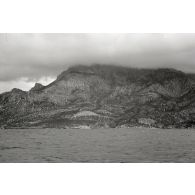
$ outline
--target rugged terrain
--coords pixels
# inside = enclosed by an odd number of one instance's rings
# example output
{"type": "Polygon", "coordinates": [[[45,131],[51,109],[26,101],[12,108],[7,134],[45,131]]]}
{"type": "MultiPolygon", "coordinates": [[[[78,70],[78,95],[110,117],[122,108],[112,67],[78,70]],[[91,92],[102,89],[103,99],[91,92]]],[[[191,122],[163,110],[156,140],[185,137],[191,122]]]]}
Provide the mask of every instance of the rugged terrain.
{"type": "Polygon", "coordinates": [[[79,65],[70,68],[59,75],[55,81],[46,86],[37,83],[30,91],[23,91],[19,89],[13,89],[12,91],[0,94],[0,128],[7,128],[83,128],[112,127],[126,127],[139,126],[162,128],[190,128],[195,126],[195,75],[184,73],[180,71],[172,69],[139,69],[106,65],[97,65],[87,66],[79,65]]]}

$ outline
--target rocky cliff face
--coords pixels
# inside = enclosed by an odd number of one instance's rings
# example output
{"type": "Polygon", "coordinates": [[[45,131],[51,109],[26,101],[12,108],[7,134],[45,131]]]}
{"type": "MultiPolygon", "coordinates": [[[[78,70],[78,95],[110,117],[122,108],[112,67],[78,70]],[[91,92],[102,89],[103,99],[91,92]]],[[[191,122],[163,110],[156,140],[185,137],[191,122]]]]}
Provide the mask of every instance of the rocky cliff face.
{"type": "Polygon", "coordinates": [[[192,74],[188,74],[172,69],[138,69],[122,67],[102,65],[94,65],[92,66],[75,66],[70,68],[59,75],[56,80],[47,86],[36,84],[31,90],[27,92],[17,89],[13,89],[12,91],[0,94],[0,126],[3,128],[24,128],[33,127],[42,128],[47,127],[66,128],[73,127],[77,128],[82,127],[121,127],[140,126],[166,128],[186,128],[195,126],[195,76],[192,74]]]}

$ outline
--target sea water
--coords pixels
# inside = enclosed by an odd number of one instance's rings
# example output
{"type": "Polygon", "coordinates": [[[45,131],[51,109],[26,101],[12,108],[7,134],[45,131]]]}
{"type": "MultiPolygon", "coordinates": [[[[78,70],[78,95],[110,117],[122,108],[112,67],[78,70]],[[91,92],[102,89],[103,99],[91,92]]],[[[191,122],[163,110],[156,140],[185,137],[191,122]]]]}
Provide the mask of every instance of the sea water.
{"type": "Polygon", "coordinates": [[[143,162],[195,162],[195,130],[191,129],[160,129],[128,128],[112,129],[106,128],[108,129],[12,129],[0,130],[0,162],[30,162],[43,163],[41,162],[58,163],[81,162],[99,162],[97,163],[114,162],[118,163],[143,162]]]}

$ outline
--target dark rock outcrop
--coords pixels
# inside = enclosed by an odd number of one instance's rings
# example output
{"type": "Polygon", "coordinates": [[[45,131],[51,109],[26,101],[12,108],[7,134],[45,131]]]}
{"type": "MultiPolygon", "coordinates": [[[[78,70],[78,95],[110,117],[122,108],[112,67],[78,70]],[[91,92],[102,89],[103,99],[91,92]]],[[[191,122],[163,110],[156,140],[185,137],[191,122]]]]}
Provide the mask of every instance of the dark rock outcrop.
{"type": "Polygon", "coordinates": [[[187,128],[195,126],[195,76],[192,74],[188,74],[172,69],[141,69],[104,65],[95,65],[91,66],[74,66],[61,73],[54,82],[46,86],[37,84],[28,92],[17,89],[13,89],[12,91],[0,94],[0,126],[4,128],[51,127],[61,128],[82,126],[87,127],[124,127],[139,126],[163,128],[187,128]]]}
{"type": "Polygon", "coordinates": [[[43,85],[39,83],[35,83],[34,87],[29,90],[32,91],[36,91],[41,90],[44,86],[43,85]]]}

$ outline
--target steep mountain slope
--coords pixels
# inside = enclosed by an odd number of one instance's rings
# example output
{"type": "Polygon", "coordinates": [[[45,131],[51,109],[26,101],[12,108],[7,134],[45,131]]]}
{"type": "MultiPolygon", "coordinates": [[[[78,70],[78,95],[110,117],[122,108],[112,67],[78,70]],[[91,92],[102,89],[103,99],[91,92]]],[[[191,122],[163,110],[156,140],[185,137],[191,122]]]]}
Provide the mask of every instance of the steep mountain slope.
{"type": "Polygon", "coordinates": [[[37,83],[32,89],[27,92],[17,89],[13,89],[12,91],[0,94],[0,126],[4,128],[53,127],[62,128],[73,127],[77,128],[84,127],[107,127],[140,126],[166,128],[182,128],[195,126],[195,76],[192,74],[188,74],[172,69],[139,69],[106,65],[83,66],[79,65],[70,68],[60,74],[54,82],[46,86],[37,83]]]}

